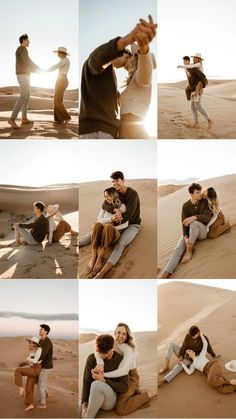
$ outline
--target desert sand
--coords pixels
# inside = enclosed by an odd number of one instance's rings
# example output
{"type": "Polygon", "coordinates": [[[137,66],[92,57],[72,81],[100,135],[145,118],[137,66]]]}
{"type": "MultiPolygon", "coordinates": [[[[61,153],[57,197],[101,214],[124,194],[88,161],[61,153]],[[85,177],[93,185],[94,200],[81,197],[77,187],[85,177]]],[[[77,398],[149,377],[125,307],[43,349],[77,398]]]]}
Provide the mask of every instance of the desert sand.
{"type": "MultiPolygon", "coordinates": [[[[35,409],[29,412],[24,412],[24,404],[18,395],[18,390],[14,383],[14,370],[18,367],[21,362],[25,361],[27,354],[27,345],[24,337],[18,337],[14,338],[0,338],[1,368],[0,377],[1,375],[0,386],[0,418],[24,418],[28,417],[37,418],[63,418],[78,417],[78,344],[77,340],[52,339],[54,347],[54,367],[49,376],[48,383],[49,396],[48,403],[48,410],[43,410],[35,409]]],[[[37,395],[37,386],[35,386],[35,404],[38,400],[37,395]]]]}
{"type": "MultiPolygon", "coordinates": [[[[222,364],[235,358],[236,349],[235,326],[235,318],[236,292],[200,285],[174,281],[158,287],[159,304],[158,361],[158,370],[162,365],[169,342],[174,342],[181,345],[189,328],[195,323],[208,336],[216,354],[222,356],[218,359],[222,364]]],[[[159,388],[157,417],[162,418],[231,418],[235,417],[235,394],[222,395],[208,385],[204,376],[196,370],[193,375],[189,376],[183,372],[168,384],[164,384],[159,388]]],[[[236,378],[236,374],[225,370],[227,378],[236,378]]],[[[170,367],[174,366],[176,362],[173,355],[170,367]]]]}
{"type": "MultiPolygon", "coordinates": [[[[236,278],[236,263],[235,254],[236,232],[236,225],[230,231],[213,240],[207,239],[201,242],[197,241],[193,258],[186,264],[180,264],[170,278],[236,278]]],[[[159,199],[158,208],[158,267],[163,270],[182,233],[181,214],[182,204],[190,198],[186,187],[171,194],[169,194],[159,199]]],[[[200,182],[203,187],[208,187],[213,186],[219,194],[220,204],[222,210],[225,216],[226,220],[236,219],[236,207],[234,197],[236,194],[236,174],[224,176],[206,180],[200,182]]]]}
{"type": "Polygon", "coordinates": [[[184,89],[187,85],[187,80],[182,82],[161,84],[158,85],[158,138],[161,139],[226,139],[236,139],[236,133],[235,104],[236,97],[235,93],[236,85],[236,80],[210,80],[208,86],[204,89],[204,93],[202,97],[202,104],[209,116],[214,122],[213,126],[208,132],[207,127],[207,122],[200,116],[199,121],[200,125],[199,129],[189,127],[193,122],[190,101],[186,100],[184,89]]]}
{"type": "MultiPolygon", "coordinates": [[[[9,86],[9,87],[0,88],[0,139],[74,139],[78,138],[78,91],[77,89],[65,91],[65,106],[72,118],[69,124],[65,127],[62,125],[54,124],[53,111],[53,89],[49,89],[37,87],[31,87],[31,97],[29,107],[28,118],[34,122],[21,126],[21,129],[14,130],[7,122],[10,116],[16,100],[18,96],[18,87],[9,86]]],[[[17,121],[19,126],[21,123],[20,119],[19,119],[17,121]]],[[[19,118],[22,117],[19,113],[19,118]]]]}
{"type": "Polygon", "coordinates": [[[77,236],[72,236],[66,233],[58,243],[53,243],[50,247],[45,240],[41,245],[35,246],[22,245],[18,247],[11,246],[14,240],[14,232],[11,228],[12,222],[28,222],[33,216],[33,210],[32,205],[37,200],[42,200],[46,205],[50,203],[54,204],[59,202],[61,211],[65,220],[71,224],[73,230],[78,231],[78,185],[68,184],[70,185],[54,185],[41,188],[31,188],[7,185],[0,185],[0,257],[1,263],[0,274],[0,278],[8,279],[12,278],[23,279],[29,278],[34,279],[49,278],[62,279],[67,278],[72,279],[78,277],[78,253],[77,236]]]}
{"type": "MultiPolygon", "coordinates": [[[[143,391],[149,388],[153,389],[156,388],[157,382],[156,348],[157,337],[156,336],[156,332],[139,332],[134,334],[138,349],[137,364],[140,377],[140,390],[143,391]]],[[[83,371],[88,355],[93,352],[94,340],[97,334],[89,333],[80,333],[79,358],[79,396],[81,398],[83,377],[83,371]]],[[[157,402],[154,398],[149,404],[125,417],[136,418],[157,418],[157,402]]],[[[109,418],[120,417],[113,411],[108,412],[100,411],[97,417],[109,418]]]]}
{"type": "MultiPolygon", "coordinates": [[[[120,260],[114,269],[108,273],[107,278],[157,278],[157,251],[156,224],[157,220],[156,207],[156,199],[157,185],[155,180],[128,180],[127,185],[135,189],[139,194],[141,205],[141,231],[135,239],[125,250],[120,260]]],[[[110,186],[109,180],[80,184],[80,237],[83,237],[86,233],[90,232],[93,225],[95,223],[103,201],[103,192],[105,188],[110,186]]],[[[91,256],[91,246],[87,246],[80,249],[80,278],[86,278],[87,265],[91,256]]]]}

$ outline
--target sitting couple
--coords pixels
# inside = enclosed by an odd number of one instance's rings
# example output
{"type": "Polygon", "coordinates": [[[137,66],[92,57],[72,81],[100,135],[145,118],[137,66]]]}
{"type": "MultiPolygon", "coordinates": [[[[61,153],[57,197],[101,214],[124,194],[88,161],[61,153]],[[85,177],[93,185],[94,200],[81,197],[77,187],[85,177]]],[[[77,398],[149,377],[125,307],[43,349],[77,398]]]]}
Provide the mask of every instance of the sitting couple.
{"type": "Polygon", "coordinates": [[[142,393],[139,388],[139,377],[136,364],[136,347],[134,338],[127,324],[119,323],[116,328],[114,334],[114,338],[110,335],[101,335],[96,338],[94,353],[90,354],[87,359],[84,371],[82,394],[79,417],[88,418],[95,418],[100,409],[108,411],[115,409],[117,414],[121,416],[126,416],[148,403],[151,399],[157,395],[157,390],[148,390],[142,393]]]}
{"type": "Polygon", "coordinates": [[[207,113],[201,104],[201,99],[203,92],[203,88],[205,88],[208,83],[208,81],[204,73],[203,64],[203,59],[200,53],[196,53],[193,57],[193,63],[190,63],[190,56],[183,56],[183,65],[178,65],[177,68],[182,68],[185,70],[188,82],[188,86],[185,90],[187,100],[191,100],[191,108],[193,116],[194,122],[193,128],[199,128],[198,115],[198,111],[205,118],[208,123],[208,129],[212,128],[213,122],[209,117],[207,113]]]}
{"type": "Polygon", "coordinates": [[[210,187],[204,190],[198,183],[194,183],[189,186],[188,190],[191,198],[186,202],[184,204],[182,208],[182,225],[183,233],[163,272],[160,277],[163,278],[168,278],[175,270],[180,262],[183,263],[187,263],[192,257],[195,244],[197,240],[203,240],[207,238],[214,239],[220,236],[225,232],[230,230],[232,226],[236,224],[236,220],[226,222],[220,207],[218,195],[214,188],[210,187]]]}
{"type": "Polygon", "coordinates": [[[52,205],[48,205],[46,209],[46,217],[43,213],[45,208],[45,203],[38,201],[33,204],[33,212],[36,217],[34,221],[29,223],[14,223],[12,226],[15,231],[16,246],[21,244],[21,237],[24,244],[32,245],[36,245],[41,244],[44,240],[47,235],[48,239],[48,243],[51,244],[59,241],[65,233],[70,233],[74,235],[78,234],[74,231],[73,231],[69,223],[64,220],[59,210],[59,204],[52,205]]]}
{"type": "MultiPolygon", "coordinates": [[[[192,326],[187,334],[181,347],[174,343],[170,343],[166,356],[165,362],[159,373],[160,374],[165,374],[164,377],[159,379],[159,386],[165,383],[170,383],[181,371],[185,371],[190,376],[196,369],[206,375],[207,383],[219,392],[223,394],[232,393],[236,390],[236,379],[227,379],[224,368],[217,358],[211,346],[208,338],[201,332],[197,326],[192,326]],[[169,366],[171,358],[174,353],[179,363],[169,372],[169,366]],[[208,352],[212,358],[210,361],[206,356],[208,352]]],[[[225,368],[230,371],[236,372],[236,361],[233,360],[225,364],[225,368]]]]}
{"type": "Polygon", "coordinates": [[[107,273],[117,264],[120,259],[125,248],[133,241],[140,230],[140,202],[138,194],[135,190],[125,185],[124,175],[120,170],[112,173],[111,178],[113,187],[105,189],[104,194],[105,199],[103,203],[96,222],[91,233],[90,233],[80,240],[79,245],[81,247],[92,243],[92,252],[91,259],[88,265],[88,273],[91,277],[100,278],[104,278],[107,273]],[[113,246],[113,251],[104,265],[104,257],[107,250],[113,246]]]}
{"type": "Polygon", "coordinates": [[[123,37],[117,37],[95,49],[90,55],[83,65],[81,81],[81,96],[79,126],[80,139],[112,139],[116,138],[125,139],[147,139],[148,135],[145,129],[145,119],[151,102],[152,84],[152,75],[153,71],[156,67],[156,63],[154,54],[150,52],[150,43],[156,35],[156,30],[157,26],[153,21],[150,15],[148,21],[142,19],[130,33],[123,37]],[[120,94],[117,89],[117,83],[114,68],[123,68],[127,71],[128,76],[123,85],[124,89],[120,94]],[[131,50],[126,49],[127,45],[131,45],[131,50]],[[120,121],[118,118],[120,104],[120,121]]]}
{"type": "Polygon", "coordinates": [[[55,87],[54,96],[54,122],[57,124],[62,124],[66,125],[70,122],[71,118],[65,108],[63,101],[64,94],[68,84],[67,74],[70,67],[67,50],[65,47],[60,47],[53,53],[57,53],[59,60],[59,62],[45,71],[40,69],[29,57],[27,48],[29,47],[30,42],[27,34],[22,34],[19,39],[20,45],[16,51],[16,73],[18,82],[20,86],[20,95],[15,104],[10,118],[8,122],[14,130],[20,128],[16,122],[19,112],[22,111],[22,119],[21,126],[33,122],[27,118],[27,114],[30,97],[30,74],[34,72],[51,72],[58,69],[58,76],[55,87]]]}
{"type": "Polygon", "coordinates": [[[48,337],[51,328],[46,324],[40,324],[39,337],[34,337],[25,340],[29,343],[28,351],[28,355],[25,362],[26,366],[19,367],[15,371],[15,384],[18,388],[20,397],[24,398],[25,412],[34,409],[34,385],[38,383],[39,401],[37,408],[42,409],[47,409],[46,400],[48,393],[46,386],[48,376],[53,367],[53,345],[51,341],[48,337]],[[23,377],[27,376],[26,387],[23,386],[23,377]]]}

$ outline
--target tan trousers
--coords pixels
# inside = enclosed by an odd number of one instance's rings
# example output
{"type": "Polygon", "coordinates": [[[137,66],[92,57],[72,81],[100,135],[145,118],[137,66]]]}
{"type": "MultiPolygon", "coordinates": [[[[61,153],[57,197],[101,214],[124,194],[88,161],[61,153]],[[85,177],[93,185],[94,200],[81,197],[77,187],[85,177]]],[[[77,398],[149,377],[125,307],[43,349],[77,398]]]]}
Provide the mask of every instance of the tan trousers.
{"type": "Polygon", "coordinates": [[[104,224],[97,222],[94,226],[92,234],[92,247],[97,249],[100,248],[98,247],[107,249],[112,245],[113,245],[117,242],[120,237],[120,232],[110,223],[104,224]]]}
{"type": "Polygon", "coordinates": [[[217,391],[223,394],[232,393],[236,390],[236,386],[230,384],[229,380],[224,376],[224,370],[222,365],[217,361],[210,361],[205,367],[203,373],[207,376],[207,380],[208,384],[215,388],[217,391]]]}
{"type": "Polygon", "coordinates": [[[34,404],[33,394],[34,392],[34,385],[37,383],[39,374],[40,374],[41,369],[41,365],[39,364],[35,364],[34,366],[30,367],[20,367],[15,370],[15,385],[19,387],[23,387],[23,376],[28,376],[25,389],[26,396],[25,394],[25,401],[24,401],[26,405],[30,404],[34,404]]]}
{"type": "Polygon", "coordinates": [[[116,413],[121,416],[125,416],[137,410],[145,404],[149,402],[150,400],[148,395],[147,392],[142,393],[138,394],[134,394],[137,392],[139,385],[139,376],[136,369],[134,369],[129,372],[129,381],[128,390],[124,393],[120,393],[117,398],[116,407],[116,413]]]}
{"type": "Polygon", "coordinates": [[[226,224],[224,214],[220,211],[217,218],[214,223],[210,226],[208,234],[208,238],[210,239],[214,239],[218,237],[231,228],[231,227],[228,221],[226,224]]]}
{"type": "Polygon", "coordinates": [[[63,220],[58,223],[58,224],[55,231],[53,233],[53,243],[57,242],[62,238],[64,234],[69,232],[71,229],[71,227],[69,223],[68,223],[64,220],[63,220]]]}
{"type": "Polygon", "coordinates": [[[63,122],[66,120],[70,119],[70,116],[65,107],[63,103],[64,94],[66,89],[68,85],[68,80],[66,76],[59,76],[56,82],[54,96],[54,120],[57,122],[63,122]]]}

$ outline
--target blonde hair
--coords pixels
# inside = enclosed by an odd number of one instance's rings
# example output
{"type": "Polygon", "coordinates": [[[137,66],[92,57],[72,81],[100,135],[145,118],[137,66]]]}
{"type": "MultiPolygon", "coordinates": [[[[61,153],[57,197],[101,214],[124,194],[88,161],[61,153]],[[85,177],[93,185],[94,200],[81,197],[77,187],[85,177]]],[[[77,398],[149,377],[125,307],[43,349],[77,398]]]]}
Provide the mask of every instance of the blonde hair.
{"type": "Polygon", "coordinates": [[[219,205],[219,200],[216,192],[214,188],[213,187],[209,187],[207,190],[207,197],[208,205],[211,211],[215,214],[219,213],[220,208],[219,205]]]}
{"type": "Polygon", "coordinates": [[[108,188],[104,190],[104,195],[105,193],[105,192],[112,198],[114,207],[116,208],[120,208],[122,204],[121,200],[120,199],[119,194],[114,187],[109,187],[111,188],[108,188]]]}
{"type": "Polygon", "coordinates": [[[114,333],[116,334],[118,328],[120,327],[124,327],[126,330],[127,337],[125,342],[123,343],[127,343],[132,349],[135,349],[136,347],[135,340],[133,335],[128,325],[124,323],[121,322],[117,324],[116,328],[114,333]]]}

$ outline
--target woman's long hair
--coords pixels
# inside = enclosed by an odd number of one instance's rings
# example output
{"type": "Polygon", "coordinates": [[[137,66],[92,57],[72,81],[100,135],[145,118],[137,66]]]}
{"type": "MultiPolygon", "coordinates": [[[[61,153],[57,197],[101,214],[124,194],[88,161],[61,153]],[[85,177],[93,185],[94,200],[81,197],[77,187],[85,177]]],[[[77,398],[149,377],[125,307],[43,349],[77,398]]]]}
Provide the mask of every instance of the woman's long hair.
{"type": "Polygon", "coordinates": [[[114,187],[109,187],[111,188],[106,188],[104,191],[104,195],[106,191],[106,193],[110,196],[108,197],[111,197],[113,202],[113,206],[116,208],[120,208],[122,204],[121,200],[120,199],[119,194],[114,187]]]}
{"type": "Polygon", "coordinates": [[[216,192],[214,188],[213,187],[209,187],[207,190],[207,195],[208,205],[210,209],[213,213],[213,214],[217,214],[219,211],[219,200],[216,192]]]}
{"type": "Polygon", "coordinates": [[[124,343],[126,343],[133,349],[137,348],[136,347],[135,340],[133,335],[128,325],[124,323],[121,322],[117,324],[116,328],[114,333],[116,333],[117,329],[120,327],[124,327],[126,330],[127,337],[124,343]]]}
{"type": "Polygon", "coordinates": [[[128,75],[128,76],[124,81],[121,87],[123,88],[128,86],[128,85],[132,79],[138,67],[138,54],[135,54],[134,57],[135,57],[135,61],[133,65],[132,69],[129,70],[128,75]]]}

